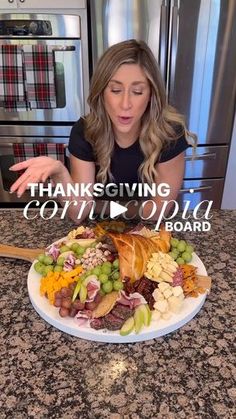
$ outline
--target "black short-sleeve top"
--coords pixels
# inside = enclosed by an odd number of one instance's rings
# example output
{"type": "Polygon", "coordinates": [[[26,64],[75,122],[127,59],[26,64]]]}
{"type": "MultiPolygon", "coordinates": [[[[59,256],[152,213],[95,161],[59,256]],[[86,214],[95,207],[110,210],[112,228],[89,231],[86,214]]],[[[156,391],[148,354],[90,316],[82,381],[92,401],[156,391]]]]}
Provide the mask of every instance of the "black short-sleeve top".
{"type": "MultiPolygon", "coordinates": [[[[144,160],[144,156],[139,143],[138,138],[131,146],[124,148],[120,147],[116,142],[111,160],[111,172],[116,183],[133,183],[140,182],[138,175],[138,169],[144,160]]],[[[81,118],[76,122],[72,128],[70,136],[68,148],[70,153],[74,156],[85,161],[96,162],[91,144],[87,141],[84,135],[84,120],[81,118]]],[[[162,151],[159,159],[159,163],[165,162],[175,157],[187,149],[189,145],[183,135],[178,140],[170,142],[170,146],[166,149],[162,151]]]]}

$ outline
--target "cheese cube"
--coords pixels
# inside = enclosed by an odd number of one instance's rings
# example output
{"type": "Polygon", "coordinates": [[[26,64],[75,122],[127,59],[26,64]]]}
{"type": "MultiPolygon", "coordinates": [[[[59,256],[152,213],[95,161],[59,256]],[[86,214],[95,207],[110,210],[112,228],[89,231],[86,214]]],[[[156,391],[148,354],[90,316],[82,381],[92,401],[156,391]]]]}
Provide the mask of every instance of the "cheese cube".
{"type": "Polygon", "coordinates": [[[171,311],[175,313],[179,313],[182,307],[183,302],[182,301],[182,300],[175,296],[171,296],[168,300],[169,307],[171,311]]]}
{"type": "Polygon", "coordinates": [[[172,290],[170,288],[172,287],[169,288],[164,290],[163,293],[165,298],[168,299],[171,295],[172,297],[172,290]]]}
{"type": "Polygon", "coordinates": [[[152,320],[155,320],[153,321],[158,320],[161,318],[161,313],[157,310],[153,310],[152,313],[152,320]]]}
{"type": "Polygon", "coordinates": [[[159,284],[158,287],[161,292],[165,292],[163,291],[170,288],[170,287],[169,283],[163,282],[159,284]]]}
{"type": "Polygon", "coordinates": [[[172,315],[170,311],[168,311],[162,314],[162,318],[165,320],[169,320],[170,319],[172,315]]]}
{"type": "Polygon", "coordinates": [[[160,300],[154,303],[154,308],[158,310],[162,313],[166,312],[168,309],[168,304],[167,300],[160,300]]]}
{"type": "Polygon", "coordinates": [[[183,290],[181,286],[176,286],[175,288],[174,286],[172,291],[174,296],[178,297],[179,296],[183,294],[183,290]]]}
{"type": "Polygon", "coordinates": [[[162,300],[164,299],[164,295],[162,293],[159,289],[155,289],[152,294],[152,295],[155,300],[155,301],[162,300]]]}

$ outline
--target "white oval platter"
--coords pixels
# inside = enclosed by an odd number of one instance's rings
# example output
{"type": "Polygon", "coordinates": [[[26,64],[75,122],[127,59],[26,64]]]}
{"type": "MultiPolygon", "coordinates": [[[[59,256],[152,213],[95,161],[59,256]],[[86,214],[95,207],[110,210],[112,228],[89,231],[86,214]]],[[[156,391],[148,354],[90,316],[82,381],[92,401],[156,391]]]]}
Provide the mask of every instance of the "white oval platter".
{"type": "MultiPolygon", "coordinates": [[[[78,326],[73,318],[64,318],[60,317],[58,308],[50,305],[46,297],[41,296],[39,291],[40,287],[40,276],[34,269],[34,264],[36,261],[31,265],[28,275],[28,291],[31,302],[34,308],[43,319],[56,328],[71,335],[76,336],[83,339],[107,343],[130,343],[142,341],[160,337],[170,333],[180,328],[191,320],[199,311],[204,303],[207,294],[202,294],[196,298],[190,297],[184,300],[183,306],[179,314],[173,314],[169,320],[152,320],[152,321],[149,327],[144,327],[139,334],[132,333],[126,336],[121,336],[119,332],[104,330],[97,330],[87,327],[78,326]]],[[[198,275],[207,275],[205,267],[200,258],[194,253],[191,263],[198,268],[198,275]]]]}

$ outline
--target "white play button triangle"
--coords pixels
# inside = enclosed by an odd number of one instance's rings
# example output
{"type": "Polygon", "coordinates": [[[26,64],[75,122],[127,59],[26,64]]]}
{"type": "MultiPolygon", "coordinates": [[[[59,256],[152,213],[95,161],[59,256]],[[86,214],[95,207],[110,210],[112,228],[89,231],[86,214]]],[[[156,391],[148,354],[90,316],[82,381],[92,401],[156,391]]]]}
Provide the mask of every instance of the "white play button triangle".
{"type": "Polygon", "coordinates": [[[114,218],[123,213],[127,211],[128,209],[124,206],[117,203],[113,201],[111,201],[110,204],[110,217],[113,218],[114,218]]]}

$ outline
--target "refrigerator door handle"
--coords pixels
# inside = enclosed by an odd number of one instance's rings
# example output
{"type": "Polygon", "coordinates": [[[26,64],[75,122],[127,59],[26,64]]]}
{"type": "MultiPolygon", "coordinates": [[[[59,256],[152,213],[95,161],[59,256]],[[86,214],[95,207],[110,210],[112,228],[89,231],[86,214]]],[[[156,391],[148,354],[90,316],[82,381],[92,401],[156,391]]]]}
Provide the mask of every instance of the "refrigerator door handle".
{"type": "Polygon", "coordinates": [[[194,160],[215,160],[216,158],[216,153],[206,153],[202,154],[197,154],[190,156],[185,156],[184,159],[186,161],[193,161],[194,163],[194,160]]]}
{"type": "Polygon", "coordinates": [[[166,0],[163,0],[162,3],[160,11],[160,31],[159,52],[159,63],[160,69],[162,76],[165,81],[166,75],[167,55],[167,29],[168,25],[167,18],[168,20],[167,9],[166,0]]]}
{"type": "Polygon", "coordinates": [[[212,188],[212,186],[199,186],[201,187],[191,188],[186,188],[180,189],[180,193],[189,193],[191,189],[195,192],[199,192],[209,190],[213,189],[212,188]]]}
{"type": "Polygon", "coordinates": [[[179,0],[172,0],[171,13],[170,17],[171,21],[170,27],[169,48],[169,57],[168,62],[169,66],[168,70],[167,89],[170,99],[174,90],[174,86],[176,67],[177,49],[178,45],[178,41],[179,21],[179,0]]]}

